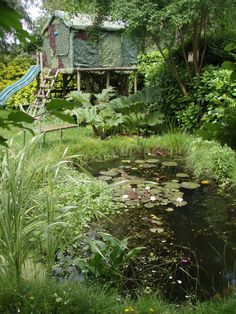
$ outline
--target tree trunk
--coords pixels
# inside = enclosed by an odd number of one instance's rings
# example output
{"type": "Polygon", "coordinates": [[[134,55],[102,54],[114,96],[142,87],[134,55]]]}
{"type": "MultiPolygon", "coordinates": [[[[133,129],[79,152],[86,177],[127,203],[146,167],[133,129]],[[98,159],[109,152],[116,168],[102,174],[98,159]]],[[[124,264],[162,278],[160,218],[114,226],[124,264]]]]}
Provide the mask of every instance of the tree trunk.
{"type": "Polygon", "coordinates": [[[192,44],[193,54],[193,61],[195,72],[195,74],[198,78],[200,74],[199,67],[199,60],[198,62],[199,56],[199,44],[198,27],[197,22],[195,22],[193,26],[192,44]]]}
{"type": "Polygon", "coordinates": [[[161,55],[167,64],[169,64],[170,68],[171,71],[176,79],[177,82],[181,90],[184,95],[184,96],[188,96],[188,93],[184,83],[181,79],[179,75],[178,70],[177,70],[175,62],[172,56],[171,51],[169,47],[167,47],[169,52],[169,58],[166,58],[166,57],[163,52],[162,48],[161,48],[159,43],[155,39],[155,42],[161,55]]]}
{"type": "Polygon", "coordinates": [[[192,79],[192,77],[189,65],[188,60],[187,54],[185,48],[184,36],[182,30],[179,30],[180,38],[180,42],[183,55],[186,67],[188,73],[189,79],[191,83],[193,82],[192,79]]]}

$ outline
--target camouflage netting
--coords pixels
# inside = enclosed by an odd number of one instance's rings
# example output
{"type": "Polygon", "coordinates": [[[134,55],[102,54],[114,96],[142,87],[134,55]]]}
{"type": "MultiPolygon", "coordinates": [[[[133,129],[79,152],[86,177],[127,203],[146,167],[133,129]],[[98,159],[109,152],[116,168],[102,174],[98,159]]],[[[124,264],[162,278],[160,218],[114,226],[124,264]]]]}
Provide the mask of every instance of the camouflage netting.
{"type": "MultiPolygon", "coordinates": [[[[44,59],[45,65],[51,68],[61,68],[68,69],[80,67],[119,67],[137,64],[137,48],[134,41],[124,35],[123,31],[124,27],[114,23],[109,22],[109,27],[101,26],[97,33],[97,35],[92,38],[87,30],[85,23],[83,26],[75,25],[71,21],[63,19],[61,15],[54,15],[48,23],[44,30],[43,37],[44,59]]],[[[84,17],[82,15],[80,20],[78,15],[76,18],[76,23],[82,23],[84,17]]],[[[90,23],[88,17],[87,17],[86,24],[90,23]]]]}
{"type": "Polygon", "coordinates": [[[136,64],[137,62],[137,53],[138,53],[137,49],[137,45],[135,41],[136,40],[131,39],[131,38],[124,35],[122,35],[122,48],[123,64],[125,65],[129,65],[136,64]]]}
{"type": "Polygon", "coordinates": [[[121,38],[120,33],[116,32],[105,32],[100,35],[99,46],[99,51],[100,65],[103,66],[109,67],[110,66],[115,66],[119,67],[123,65],[122,59],[122,55],[121,38]]]}

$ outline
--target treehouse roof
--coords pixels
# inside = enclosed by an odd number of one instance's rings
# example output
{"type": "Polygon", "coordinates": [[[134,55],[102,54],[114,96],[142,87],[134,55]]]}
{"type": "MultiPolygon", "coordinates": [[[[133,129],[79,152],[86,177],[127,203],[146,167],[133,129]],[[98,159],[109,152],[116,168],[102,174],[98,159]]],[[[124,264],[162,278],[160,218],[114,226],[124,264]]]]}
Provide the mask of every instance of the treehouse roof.
{"type": "MultiPolygon", "coordinates": [[[[45,31],[55,18],[57,18],[61,19],[68,28],[70,28],[80,30],[85,30],[90,27],[94,26],[96,22],[95,17],[95,16],[80,13],[76,15],[68,12],[58,11],[54,11],[49,18],[46,24],[43,29],[43,34],[45,31]]],[[[103,30],[112,31],[117,31],[125,29],[125,23],[122,21],[113,21],[110,17],[106,17],[99,25],[98,27],[103,30]]]]}

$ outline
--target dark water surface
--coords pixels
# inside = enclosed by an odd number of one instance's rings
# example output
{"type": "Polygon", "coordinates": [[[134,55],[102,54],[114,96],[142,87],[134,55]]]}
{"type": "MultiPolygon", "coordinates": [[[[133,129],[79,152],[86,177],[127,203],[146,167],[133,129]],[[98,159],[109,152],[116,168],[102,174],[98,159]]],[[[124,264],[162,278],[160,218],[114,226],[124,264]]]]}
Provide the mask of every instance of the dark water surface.
{"type": "Polygon", "coordinates": [[[117,160],[108,162],[98,163],[91,165],[94,175],[112,185],[114,190],[114,201],[121,202],[125,205],[119,212],[100,222],[99,228],[110,233],[120,239],[130,237],[129,247],[143,246],[147,247],[126,272],[127,280],[124,288],[132,292],[141,287],[148,293],[155,290],[159,287],[165,296],[171,300],[178,301],[197,298],[204,299],[221,294],[226,294],[234,288],[236,284],[235,264],[236,256],[236,201],[233,195],[228,196],[217,194],[216,188],[206,179],[194,188],[186,188],[186,182],[196,182],[183,167],[178,159],[159,158],[147,156],[146,161],[117,160]],[[116,185],[120,180],[127,180],[129,181],[116,185]],[[176,162],[178,165],[166,163],[166,161],[176,162]]]}

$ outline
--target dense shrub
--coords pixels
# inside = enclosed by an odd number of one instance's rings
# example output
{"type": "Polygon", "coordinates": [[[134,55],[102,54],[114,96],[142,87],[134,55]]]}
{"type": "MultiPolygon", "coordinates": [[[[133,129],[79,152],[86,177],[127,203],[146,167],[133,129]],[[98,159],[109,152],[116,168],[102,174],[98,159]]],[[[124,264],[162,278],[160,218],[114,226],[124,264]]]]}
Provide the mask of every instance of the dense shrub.
{"type": "Polygon", "coordinates": [[[198,78],[194,78],[193,84],[189,94],[189,104],[183,109],[177,112],[176,116],[181,126],[188,130],[192,130],[195,128],[205,126],[203,124],[220,122],[224,117],[226,110],[235,106],[236,96],[235,90],[236,84],[230,80],[230,71],[222,69],[218,67],[208,66],[203,71],[199,79],[198,78]]]}
{"type": "MultiPolygon", "coordinates": [[[[5,88],[18,80],[27,72],[30,67],[34,62],[30,56],[26,54],[27,55],[20,55],[12,59],[8,60],[7,58],[3,59],[0,63],[0,75],[1,79],[0,84],[0,92],[5,88]]],[[[37,84],[35,79],[34,81],[23,89],[20,90],[15,94],[7,101],[6,105],[12,107],[16,107],[20,104],[28,104],[33,102],[37,84]]]]}
{"type": "Polygon", "coordinates": [[[230,71],[214,66],[206,66],[202,71],[200,78],[194,77],[191,85],[185,70],[184,64],[179,63],[178,68],[180,75],[188,90],[188,96],[184,96],[170,70],[163,62],[158,53],[153,53],[146,56],[142,56],[139,71],[142,73],[146,86],[156,86],[156,102],[152,105],[153,109],[161,111],[165,116],[170,118],[181,127],[189,131],[191,131],[202,126],[207,123],[221,121],[224,116],[226,109],[234,106],[236,93],[235,92],[236,84],[230,80],[230,71]]]}

